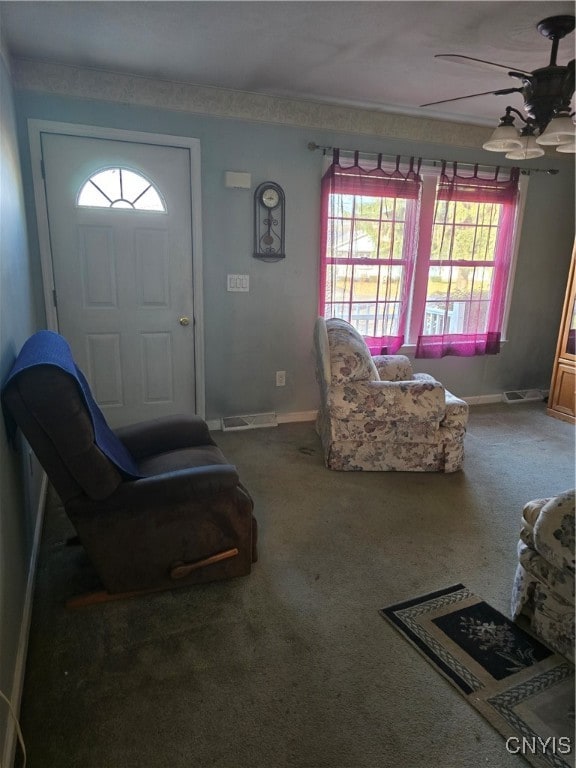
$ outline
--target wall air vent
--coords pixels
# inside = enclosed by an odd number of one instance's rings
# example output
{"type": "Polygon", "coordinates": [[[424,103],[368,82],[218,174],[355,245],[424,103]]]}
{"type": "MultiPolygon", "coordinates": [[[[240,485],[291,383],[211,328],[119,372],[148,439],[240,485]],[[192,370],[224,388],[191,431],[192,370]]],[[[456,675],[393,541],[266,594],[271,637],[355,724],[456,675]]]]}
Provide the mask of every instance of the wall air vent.
{"type": "Polygon", "coordinates": [[[520,403],[530,401],[542,401],[545,395],[543,391],[539,389],[531,389],[525,390],[507,391],[503,393],[503,401],[510,404],[520,403]]]}
{"type": "Polygon", "coordinates": [[[222,429],[224,431],[242,430],[267,427],[274,427],[278,425],[277,417],[275,413],[265,413],[224,417],[221,419],[222,429]]]}

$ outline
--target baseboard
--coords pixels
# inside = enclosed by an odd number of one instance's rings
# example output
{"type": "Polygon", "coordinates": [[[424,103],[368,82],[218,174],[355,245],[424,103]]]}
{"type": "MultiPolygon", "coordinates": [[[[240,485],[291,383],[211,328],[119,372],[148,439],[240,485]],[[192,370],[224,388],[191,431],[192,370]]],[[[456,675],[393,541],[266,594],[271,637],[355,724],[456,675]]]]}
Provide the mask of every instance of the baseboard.
{"type": "MultiPolygon", "coordinates": [[[[277,420],[279,424],[286,423],[314,421],[317,415],[317,410],[310,410],[299,412],[293,412],[282,414],[277,414],[277,420]]],[[[491,394],[472,396],[467,396],[461,398],[471,406],[499,403],[503,402],[503,397],[502,393],[491,394]]],[[[221,419],[214,419],[206,421],[210,431],[221,431],[221,419]]]]}
{"type": "Polygon", "coordinates": [[[478,405],[498,403],[502,403],[502,393],[495,393],[495,394],[472,396],[462,397],[462,399],[470,405],[478,405]]]}
{"type": "MultiPolygon", "coordinates": [[[[311,411],[294,412],[281,414],[277,414],[277,423],[282,423],[305,422],[315,420],[317,415],[317,410],[309,410],[311,411]]],[[[221,419],[211,419],[206,422],[210,431],[221,431],[222,429],[221,419]]]]}
{"type": "Polygon", "coordinates": [[[279,423],[305,422],[310,421],[315,421],[317,414],[317,410],[309,410],[311,411],[295,412],[284,414],[278,414],[277,418],[279,423]]]}
{"type": "MultiPolygon", "coordinates": [[[[15,666],[12,689],[10,699],[14,712],[19,713],[21,704],[25,672],[28,643],[32,612],[35,577],[40,546],[48,484],[47,474],[43,473],[36,514],[36,521],[32,548],[28,570],[25,597],[20,630],[18,650],[15,666]]],[[[14,763],[16,744],[16,730],[14,722],[9,715],[7,722],[7,730],[4,745],[4,752],[1,765],[7,768],[14,763]]]]}

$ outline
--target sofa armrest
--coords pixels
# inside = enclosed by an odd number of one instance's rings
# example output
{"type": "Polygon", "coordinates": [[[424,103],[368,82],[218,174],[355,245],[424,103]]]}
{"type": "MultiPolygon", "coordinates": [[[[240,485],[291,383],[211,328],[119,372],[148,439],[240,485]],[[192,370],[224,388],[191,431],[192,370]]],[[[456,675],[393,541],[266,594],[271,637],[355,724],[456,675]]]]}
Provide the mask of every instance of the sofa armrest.
{"type": "Polygon", "coordinates": [[[148,421],[116,429],[115,433],[137,461],[149,456],[199,445],[216,445],[211,436],[205,421],[199,416],[172,416],[148,421]]]}
{"type": "Polygon", "coordinates": [[[409,359],[403,355],[375,355],[373,359],[381,381],[407,381],[413,379],[413,371],[409,359]]]}
{"type": "Polygon", "coordinates": [[[437,382],[403,381],[394,382],[370,381],[358,381],[330,388],[328,404],[331,415],[336,418],[368,419],[372,422],[385,421],[421,422],[425,421],[439,424],[445,413],[445,398],[443,386],[437,382]]]}

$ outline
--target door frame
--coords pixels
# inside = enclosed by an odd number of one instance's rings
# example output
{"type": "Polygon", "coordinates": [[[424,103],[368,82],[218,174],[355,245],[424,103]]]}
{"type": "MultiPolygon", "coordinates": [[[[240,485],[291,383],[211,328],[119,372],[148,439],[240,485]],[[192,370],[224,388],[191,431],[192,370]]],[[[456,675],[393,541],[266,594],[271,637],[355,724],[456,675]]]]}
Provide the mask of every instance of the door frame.
{"type": "Polygon", "coordinates": [[[57,307],[55,301],[55,286],[46,192],[42,160],[41,134],[58,134],[79,137],[96,138],[180,148],[189,150],[190,170],[192,266],[192,286],[194,313],[193,321],[195,388],[195,412],[204,419],[205,413],[204,319],[203,298],[201,181],[201,162],[200,141],[194,138],[78,124],[28,119],[28,133],[37,227],[47,328],[55,331],[59,330],[57,307]]]}

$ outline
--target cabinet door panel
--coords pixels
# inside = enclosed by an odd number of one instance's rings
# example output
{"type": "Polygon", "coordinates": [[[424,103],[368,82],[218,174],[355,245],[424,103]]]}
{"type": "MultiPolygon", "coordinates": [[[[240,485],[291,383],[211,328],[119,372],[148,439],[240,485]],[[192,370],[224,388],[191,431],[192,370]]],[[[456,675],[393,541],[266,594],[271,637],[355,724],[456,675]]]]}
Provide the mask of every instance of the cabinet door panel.
{"type": "Polygon", "coordinates": [[[576,415],[575,410],[576,388],[576,376],[573,366],[567,365],[563,363],[559,363],[557,373],[556,384],[551,405],[552,408],[561,412],[572,416],[576,415]]]}

